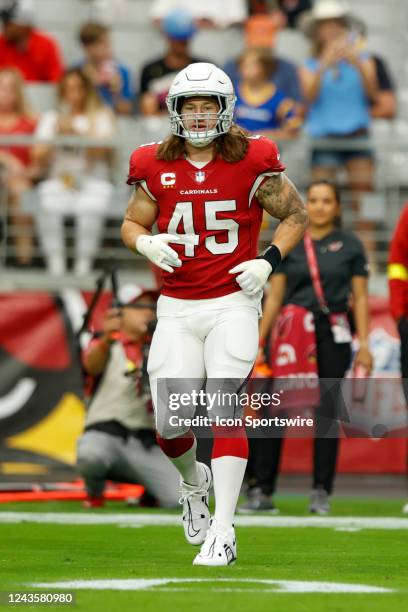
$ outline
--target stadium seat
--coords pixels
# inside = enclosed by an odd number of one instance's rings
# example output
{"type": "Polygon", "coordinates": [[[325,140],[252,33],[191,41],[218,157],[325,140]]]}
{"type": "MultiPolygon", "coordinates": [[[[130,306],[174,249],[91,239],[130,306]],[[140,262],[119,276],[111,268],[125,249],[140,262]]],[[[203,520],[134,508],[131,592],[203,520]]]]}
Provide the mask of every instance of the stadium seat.
{"type": "Polygon", "coordinates": [[[165,46],[165,42],[159,31],[152,27],[137,27],[133,28],[113,30],[112,36],[116,57],[126,64],[132,71],[138,81],[140,71],[143,65],[156,59],[164,54],[165,46]]]}
{"type": "Polygon", "coordinates": [[[222,66],[228,60],[235,57],[241,53],[243,48],[243,33],[241,28],[237,27],[231,27],[224,30],[200,30],[193,39],[192,48],[192,52],[194,56],[212,61],[216,64],[222,66]]]}
{"type": "Polygon", "coordinates": [[[391,38],[385,29],[384,30],[377,33],[373,32],[369,32],[367,45],[368,49],[378,55],[382,56],[390,66],[395,78],[399,75],[404,66],[404,62],[406,59],[405,46],[406,48],[406,35],[395,29],[391,38]]]}
{"type": "Polygon", "coordinates": [[[354,2],[352,6],[353,13],[364,21],[369,31],[386,31],[392,28],[393,30],[404,27],[405,23],[401,22],[401,15],[405,8],[404,0],[393,0],[392,4],[379,0],[358,0],[358,2],[354,2]]]}
{"type": "Polygon", "coordinates": [[[277,44],[275,50],[276,54],[301,65],[305,60],[310,54],[310,45],[308,40],[300,31],[285,29],[280,32],[277,39],[277,44]]]}
{"type": "Polygon", "coordinates": [[[408,88],[406,87],[405,87],[398,90],[398,116],[404,119],[408,119],[408,88]]]}
{"type": "Polygon", "coordinates": [[[47,32],[53,36],[58,42],[62,54],[65,67],[68,68],[77,63],[83,55],[82,50],[77,39],[77,33],[79,26],[75,24],[56,24],[51,27],[47,28],[47,32]]]}
{"type": "Polygon", "coordinates": [[[104,0],[96,4],[94,11],[94,17],[101,19],[109,24],[112,29],[116,29],[127,28],[137,26],[137,27],[150,25],[150,16],[151,0],[121,0],[121,2],[113,2],[109,0],[104,0]]]}
{"type": "Polygon", "coordinates": [[[92,9],[92,3],[87,1],[81,0],[35,0],[36,21],[40,28],[47,30],[54,24],[62,24],[66,26],[68,24],[75,27],[80,23],[84,21],[90,17],[92,9]]]}
{"type": "Polygon", "coordinates": [[[25,90],[34,111],[41,114],[55,107],[56,101],[56,88],[54,84],[38,83],[31,83],[26,86],[25,90]]]}

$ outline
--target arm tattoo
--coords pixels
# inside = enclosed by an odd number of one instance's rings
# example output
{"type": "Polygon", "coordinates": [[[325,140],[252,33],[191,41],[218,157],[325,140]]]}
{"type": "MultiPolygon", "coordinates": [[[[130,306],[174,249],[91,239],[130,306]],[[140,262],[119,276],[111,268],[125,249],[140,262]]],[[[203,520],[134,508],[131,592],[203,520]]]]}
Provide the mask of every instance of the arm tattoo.
{"type": "Polygon", "coordinates": [[[288,224],[306,227],[308,217],[302,200],[297,190],[291,181],[280,173],[269,178],[256,192],[256,197],[263,208],[272,216],[282,221],[285,220],[288,224]]]}

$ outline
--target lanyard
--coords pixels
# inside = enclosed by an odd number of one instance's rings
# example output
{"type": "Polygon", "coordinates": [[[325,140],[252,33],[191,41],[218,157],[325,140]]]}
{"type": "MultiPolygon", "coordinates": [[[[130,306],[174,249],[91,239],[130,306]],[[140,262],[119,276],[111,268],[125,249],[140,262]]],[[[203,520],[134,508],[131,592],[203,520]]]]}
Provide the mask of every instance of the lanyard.
{"type": "Polygon", "coordinates": [[[319,267],[315,250],[312,240],[308,231],[305,232],[304,239],[304,244],[306,255],[308,265],[312,281],[313,286],[321,311],[326,315],[330,313],[324,293],[322,285],[319,267]]]}

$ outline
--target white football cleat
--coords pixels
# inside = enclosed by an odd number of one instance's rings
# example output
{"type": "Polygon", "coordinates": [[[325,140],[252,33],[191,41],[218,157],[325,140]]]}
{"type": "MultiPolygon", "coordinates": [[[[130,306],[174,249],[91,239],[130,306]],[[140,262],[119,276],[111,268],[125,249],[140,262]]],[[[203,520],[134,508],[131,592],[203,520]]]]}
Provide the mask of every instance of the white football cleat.
{"type": "Polygon", "coordinates": [[[199,545],[203,543],[205,539],[209,524],[210,514],[208,506],[209,498],[209,492],[212,482],[212,477],[210,468],[205,463],[198,463],[199,469],[201,469],[203,479],[200,485],[191,485],[181,480],[181,495],[179,503],[183,505],[183,512],[182,519],[185,536],[188,542],[193,545],[199,545]]]}
{"type": "Polygon", "coordinates": [[[408,514],[408,503],[407,503],[403,506],[402,511],[403,514],[408,514]]]}
{"type": "Polygon", "coordinates": [[[202,546],[200,551],[193,561],[193,565],[210,566],[225,566],[235,563],[237,556],[237,550],[235,533],[234,528],[228,529],[221,529],[217,524],[215,519],[211,519],[206,538],[202,546]]]}

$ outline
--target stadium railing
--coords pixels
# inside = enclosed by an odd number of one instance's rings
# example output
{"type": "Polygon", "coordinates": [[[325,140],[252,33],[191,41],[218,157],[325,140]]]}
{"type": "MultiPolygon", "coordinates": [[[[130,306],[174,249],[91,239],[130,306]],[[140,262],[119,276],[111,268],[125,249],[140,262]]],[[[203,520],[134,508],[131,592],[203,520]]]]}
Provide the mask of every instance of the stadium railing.
{"type": "MultiPolygon", "coordinates": [[[[355,150],[369,149],[375,151],[376,157],[375,190],[362,196],[361,204],[358,211],[351,204],[351,193],[345,182],[345,178],[341,172],[339,177],[343,190],[343,225],[356,230],[363,242],[372,244],[370,258],[380,273],[384,271],[388,256],[388,246],[396,220],[404,203],[408,198],[408,177],[406,170],[408,159],[408,143],[405,133],[396,127],[377,132],[366,142],[357,139],[344,141],[325,139],[312,142],[315,148],[342,150],[351,148],[355,150]],[[363,219],[371,224],[369,229],[358,229],[363,219]]],[[[119,229],[131,190],[126,184],[129,155],[139,144],[161,140],[168,132],[167,120],[154,119],[150,121],[139,119],[127,119],[119,122],[119,132],[116,138],[106,141],[68,136],[59,137],[52,142],[55,147],[72,146],[83,148],[94,146],[110,147],[116,151],[116,163],[114,173],[115,187],[106,219],[103,242],[95,266],[96,270],[112,257],[120,267],[146,271],[147,267],[143,258],[136,257],[121,244],[119,229]]],[[[309,158],[311,141],[303,134],[299,139],[280,142],[282,156],[288,168],[288,174],[300,189],[304,191],[310,179],[310,169],[309,158]]],[[[13,263],[16,253],[13,239],[20,230],[7,222],[10,212],[7,205],[7,194],[3,184],[0,194],[0,218],[5,229],[5,236],[0,246],[0,264],[3,274],[12,275],[15,270],[13,263]]],[[[34,218],[38,213],[38,195],[35,187],[23,195],[20,212],[34,218]]],[[[0,147],[19,144],[28,146],[39,142],[36,138],[24,136],[0,137],[0,147]]],[[[41,263],[41,254],[37,243],[33,268],[40,286],[47,278],[47,273],[41,263]]],[[[271,238],[273,222],[268,221],[263,224],[260,240],[260,247],[266,246],[271,238]]],[[[67,224],[68,256],[72,256],[74,250],[69,246],[72,236],[72,225],[67,224]]],[[[19,284],[24,283],[24,274],[19,273],[19,284]]],[[[27,285],[32,286],[33,280],[31,275],[27,285]]],[[[35,233],[35,224],[31,231],[35,233]]]]}

